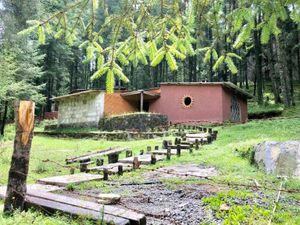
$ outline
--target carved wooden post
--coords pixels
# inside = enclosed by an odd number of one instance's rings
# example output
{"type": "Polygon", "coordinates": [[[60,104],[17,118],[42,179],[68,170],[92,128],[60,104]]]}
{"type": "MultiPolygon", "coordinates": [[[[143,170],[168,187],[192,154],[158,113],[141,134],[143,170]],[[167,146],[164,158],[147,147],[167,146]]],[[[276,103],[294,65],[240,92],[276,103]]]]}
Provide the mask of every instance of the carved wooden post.
{"type": "Polygon", "coordinates": [[[22,211],[24,209],[25,197],[27,191],[26,184],[29,166],[29,159],[32,140],[33,136],[34,122],[34,112],[35,104],[30,101],[21,101],[16,103],[15,110],[16,134],[14,144],[14,149],[11,162],[11,166],[9,172],[8,182],[5,202],[4,207],[4,213],[11,213],[15,210],[18,209],[22,211]]]}
{"type": "Polygon", "coordinates": [[[162,147],[162,149],[167,149],[168,145],[168,141],[167,140],[163,140],[162,147]]]}
{"type": "Polygon", "coordinates": [[[104,164],[104,160],[102,159],[96,159],[96,166],[102,166],[104,164]]]}
{"type": "Polygon", "coordinates": [[[118,175],[121,176],[123,175],[123,166],[122,165],[118,165],[118,175]]]}
{"type": "Polygon", "coordinates": [[[103,171],[103,180],[106,180],[104,181],[108,180],[108,175],[109,173],[107,168],[104,168],[103,171]]]}
{"type": "Polygon", "coordinates": [[[181,146],[179,145],[178,144],[176,148],[177,150],[177,155],[178,157],[181,156],[181,146]]]}
{"type": "Polygon", "coordinates": [[[151,164],[156,164],[157,158],[156,160],[156,155],[152,153],[151,156],[151,164]]]}
{"type": "Polygon", "coordinates": [[[147,146],[147,152],[148,154],[151,153],[151,146],[147,146]]]}
{"type": "Polygon", "coordinates": [[[138,157],[134,157],[133,162],[133,167],[134,171],[135,169],[139,169],[140,163],[138,159],[138,157]]]}
{"type": "Polygon", "coordinates": [[[199,141],[200,140],[196,139],[195,144],[196,147],[194,148],[197,150],[199,150],[199,141]]]}
{"type": "Polygon", "coordinates": [[[171,147],[168,147],[167,150],[167,160],[170,160],[171,158],[171,147]]]}
{"type": "Polygon", "coordinates": [[[131,150],[127,150],[126,153],[126,157],[131,157],[132,155],[132,151],[131,150]]]}

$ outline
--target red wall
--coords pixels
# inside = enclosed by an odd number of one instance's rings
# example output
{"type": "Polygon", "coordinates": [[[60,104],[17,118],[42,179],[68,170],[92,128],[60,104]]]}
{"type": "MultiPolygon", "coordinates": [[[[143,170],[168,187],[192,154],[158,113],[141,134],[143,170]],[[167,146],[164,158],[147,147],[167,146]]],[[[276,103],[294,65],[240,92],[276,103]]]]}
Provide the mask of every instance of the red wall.
{"type": "MultiPolygon", "coordinates": [[[[231,117],[231,104],[232,92],[227,89],[223,87],[223,94],[222,99],[223,99],[222,103],[223,115],[223,121],[230,121],[231,117]]],[[[247,101],[239,96],[237,96],[240,107],[240,113],[241,121],[239,122],[247,122],[248,118],[247,103],[247,101]]]]}
{"type": "MultiPolygon", "coordinates": [[[[168,116],[170,122],[175,123],[190,123],[194,122],[213,123],[222,123],[225,121],[230,121],[231,117],[231,104],[232,92],[220,84],[212,85],[207,85],[162,85],[160,98],[150,104],[149,111],[164,114],[168,116]],[[191,107],[184,107],[182,100],[185,96],[191,96],[193,100],[191,107]]],[[[247,122],[247,101],[238,96],[239,106],[240,104],[241,122],[247,122]]]]}
{"type": "Polygon", "coordinates": [[[161,85],[161,97],[151,104],[149,110],[151,112],[155,112],[167,115],[170,122],[174,123],[189,122],[198,122],[223,123],[223,113],[222,102],[223,98],[221,85],[209,85],[205,86],[199,85],[161,85]],[[185,95],[191,96],[193,100],[192,106],[188,108],[183,106],[182,100],[185,95]]]}

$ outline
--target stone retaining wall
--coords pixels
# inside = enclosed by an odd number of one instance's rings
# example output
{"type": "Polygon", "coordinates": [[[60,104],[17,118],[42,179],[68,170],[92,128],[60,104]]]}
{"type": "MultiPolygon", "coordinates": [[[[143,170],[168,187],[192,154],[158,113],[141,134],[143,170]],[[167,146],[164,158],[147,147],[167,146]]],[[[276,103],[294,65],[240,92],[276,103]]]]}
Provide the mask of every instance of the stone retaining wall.
{"type": "Polygon", "coordinates": [[[99,123],[99,127],[101,130],[110,131],[122,130],[133,131],[143,131],[143,132],[151,130],[158,127],[167,127],[168,125],[168,119],[166,115],[157,114],[155,113],[134,113],[132,114],[128,114],[110,117],[105,118],[101,119],[99,123]]]}

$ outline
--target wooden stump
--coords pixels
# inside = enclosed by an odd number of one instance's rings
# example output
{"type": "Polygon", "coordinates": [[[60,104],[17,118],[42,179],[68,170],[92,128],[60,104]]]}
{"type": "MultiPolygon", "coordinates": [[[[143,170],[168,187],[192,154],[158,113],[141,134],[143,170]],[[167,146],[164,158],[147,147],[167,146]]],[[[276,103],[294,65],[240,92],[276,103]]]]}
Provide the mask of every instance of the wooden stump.
{"type": "Polygon", "coordinates": [[[104,164],[104,160],[102,159],[96,159],[96,166],[102,166],[104,164]]]}
{"type": "Polygon", "coordinates": [[[126,153],[126,159],[128,157],[132,157],[132,151],[131,150],[127,150],[126,153]]]}
{"type": "Polygon", "coordinates": [[[171,158],[171,147],[168,147],[167,150],[167,160],[170,160],[171,158]]]}
{"type": "Polygon", "coordinates": [[[108,180],[108,175],[109,173],[107,168],[104,168],[103,171],[103,180],[106,180],[104,181],[108,180]]]}
{"type": "Polygon", "coordinates": [[[151,146],[147,146],[147,153],[150,153],[151,151],[151,146]]]}
{"type": "Polygon", "coordinates": [[[80,172],[86,172],[87,170],[88,163],[81,163],[80,166],[80,172]]]}
{"type": "Polygon", "coordinates": [[[159,150],[159,146],[155,146],[155,150],[159,150]]]}
{"type": "Polygon", "coordinates": [[[144,155],[144,150],[140,150],[140,155],[144,155]]]}
{"type": "Polygon", "coordinates": [[[206,133],[207,132],[207,128],[203,128],[203,132],[206,133]]]}
{"type": "Polygon", "coordinates": [[[122,165],[118,165],[118,175],[121,176],[123,175],[123,166],[122,165]]]}
{"type": "Polygon", "coordinates": [[[195,141],[195,149],[198,150],[199,150],[199,140],[197,138],[195,141]]]}
{"type": "Polygon", "coordinates": [[[181,156],[181,146],[179,145],[178,144],[176,148],[177,150],[177,155],[178,157],[181,156]]]}
{"type": "Polygon", "coordinates": [[[151,154],[151,164],[156,164],[156,160],[157,162],[155,154],[151,154]]]}
{"type": "Polygon", "coordinates": [[[139,157],[134,157],[133,162],[133,167],[134,171],[135,169],[139,169],[140,164],[138,158],[139,157]]]}
{"type": "Polygon", "coordinates": [[[11,213],[15,210],[18,209],[22,211],[24,209],[25,197],[27,191],[26,184],[29,166],[29,161],[31,145],[33,136],[34,122],[34,114],[35,104],[30,101],[21,101],[16,103],[15,108],[16,134],[14,144],[14,149],[11,162],[11,166],[9,172],[8,183],[5,202],[4,205],[4,213],[11,213]]]}
{"type": "Polygon", "coordinates": [[[163,140],[162,147],[162,149],[167,149],[168,145],[168,141],[167,140],[163,140]]]}
{"type": "Polygon", "coordinates": [[[208,128],[208,133],[212,134],[213,133],[212,128],[208,128]]]}
{"type": "Polygon", "coordinates": [[[108,161],[109,165],[110,163],[114,163],[118,162],[119,156],[119,154],[109,154],[108,157],[108,161]]]}

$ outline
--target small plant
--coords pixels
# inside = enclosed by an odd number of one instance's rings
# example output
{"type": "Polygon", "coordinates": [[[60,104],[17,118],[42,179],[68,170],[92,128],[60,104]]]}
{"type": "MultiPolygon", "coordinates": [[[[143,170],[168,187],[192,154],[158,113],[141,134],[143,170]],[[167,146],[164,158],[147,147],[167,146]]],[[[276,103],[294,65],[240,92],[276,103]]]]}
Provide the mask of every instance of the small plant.
{"type": "Polygon", "coordinates": [[[41,161],[40,160],[36,167],[35,172],[39,174],[41,174],[47,172],[47,169],[45,164],[41,161]]]}
{"type": "Polygon", "coordinates": [[[73,184],[68,184],[66,187],[67,191],[74,191],[75,189],[75,185],[73,184]]]}

